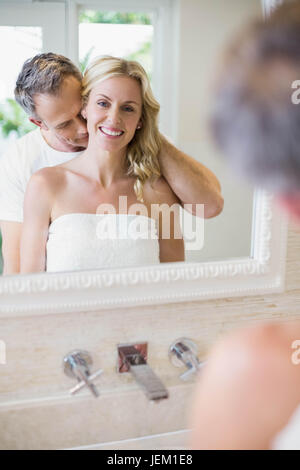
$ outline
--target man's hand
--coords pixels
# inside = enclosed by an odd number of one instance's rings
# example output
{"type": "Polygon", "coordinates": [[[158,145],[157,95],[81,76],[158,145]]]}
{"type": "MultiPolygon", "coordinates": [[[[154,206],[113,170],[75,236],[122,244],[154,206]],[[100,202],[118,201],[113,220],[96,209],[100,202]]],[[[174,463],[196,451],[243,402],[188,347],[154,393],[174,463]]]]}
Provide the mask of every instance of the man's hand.
{"type": "Polygon", "coordinates": [[[196,208],[196,204],[204,204],[204,218],[212,218],[220,214],[223,209],[224,201],[221,192],[221,187],[219,181],[212,171],[196,160],[182,152],[173,145],[161,134],[162,146],[158,156],[161,170],[164,177],[173,191],[179,199],[182,206],[187,205],[184,209],[196,216],[198,215],[196,208]]]}
{"type": "Polygon", "coordinates": [[[20,243],[22,227],[22,223],[18,222],[6,221],[0,221],[0,227],[2,235],[2,252],[4,264],[3,275],[9,275],[16,274],[20,272],[20,243]]]}

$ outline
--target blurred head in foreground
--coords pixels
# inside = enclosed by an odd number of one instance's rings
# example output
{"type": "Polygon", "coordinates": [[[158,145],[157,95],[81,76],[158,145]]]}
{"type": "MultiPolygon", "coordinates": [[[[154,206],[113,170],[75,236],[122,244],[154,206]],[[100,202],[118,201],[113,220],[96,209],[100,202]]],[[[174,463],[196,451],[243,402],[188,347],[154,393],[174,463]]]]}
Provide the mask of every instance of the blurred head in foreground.
{"type": "Polygon", "coordinates": [[[286,208],[292,217],[300,223],[300,0],[282,4],[267,20],[254,21],[249,26],[236,36],[225,52],[214,92],[211,120],[211,129],[215,141],[235,171],[257,186],[272,191],[280,204],[286,208]]]}

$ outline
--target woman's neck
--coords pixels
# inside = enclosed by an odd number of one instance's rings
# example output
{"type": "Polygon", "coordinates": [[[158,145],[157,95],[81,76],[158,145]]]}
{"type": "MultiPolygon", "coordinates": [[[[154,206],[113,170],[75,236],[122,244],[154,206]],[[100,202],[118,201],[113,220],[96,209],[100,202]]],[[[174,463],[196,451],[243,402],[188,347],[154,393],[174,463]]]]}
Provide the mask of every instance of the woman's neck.
{"type": "Polygon", "coordinates": [[[105,188],[124,177],[127,171],[126,158],[126,149],[122,149],[115,152],[111,152],[89,145],[88,147],[79,158],[82,162],[85,173],[88,173],[93,179],[96,177],[101,185],[105,188]]]}

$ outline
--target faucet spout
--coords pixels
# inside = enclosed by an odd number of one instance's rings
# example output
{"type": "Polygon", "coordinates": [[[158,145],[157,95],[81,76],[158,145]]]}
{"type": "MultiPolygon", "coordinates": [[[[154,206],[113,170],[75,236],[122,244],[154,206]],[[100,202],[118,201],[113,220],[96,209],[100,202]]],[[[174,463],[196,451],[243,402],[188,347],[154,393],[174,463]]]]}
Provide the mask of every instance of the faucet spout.
{"type": "Polygon", "coordinates": [[[139,350],[133,345],[126,345],[122,346],[119,346],[119,355],[126,369],[122,371],[129,371],[143,390],[149,400],[160,400],[168,397],[169,395],[167,390],[164,385],[147,363],[139,350]]]}

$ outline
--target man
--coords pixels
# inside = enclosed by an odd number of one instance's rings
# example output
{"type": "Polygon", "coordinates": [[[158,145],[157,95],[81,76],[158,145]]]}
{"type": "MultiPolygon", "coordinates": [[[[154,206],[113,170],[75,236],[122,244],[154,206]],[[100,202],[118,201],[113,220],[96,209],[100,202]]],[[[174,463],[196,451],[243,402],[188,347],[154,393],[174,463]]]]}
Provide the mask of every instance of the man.
{"type": "MultiPolygon", "coordinates": [[[[295,86],[300,78],[300,1],[281,5],[266,22],[260,21],[250,24],[233,42],[227,52],[216,89],[212,118],[212,128],[215,139],[234,168],[241,174],[258,185],[273,191],[279,203],[287,210],[294,220],[300,224],[300,106],[295,99],[295,86]]],[[[206,365],[201,371],[195,394],[195,401],[190,412],[190,426],[193,430],[190,444],[193,449],[261,449],[280,448],[278,437],[280,432],[281,440],[287,431],[285,426],[293,415],[296,428],[296,448],[300,449],[300,425],[299,414],[294,414],[300,403],[300,372],[299,359],[300,321],[281,323],[269,322],[236,331],[223,338],[211,351],[206,365]]],[[[290,441],[289,445],[295,447],[290,441]]]]}
{"type": "MultiPolygon", "coordinates": [[[[29,120],[40,129],[31,132],[14,143],[0,161],[0,224],[3,240],[2,248],[4,261],[4,274],[18,273],[20,269],[19,249],[23,216],[23,202],[26,186],[31,174],[43,167],[57,165],[73,158],[87,146],[88,138],[86,124],[81,115],[81,73],[69,59],[57,54],[48,53],[38,55],[25,62],[16,84],[15,95],[17,101],[29,115],[29,120]]],[[[211,218],[222,212],[223,202],[219,181],[209,169],[177,149],[163,137],[163,144],[159,157],[162,174],[182,204],[193,204],[191,211],[196,216],[196,204],[204,204],[204,218],[211,218]]]]}

